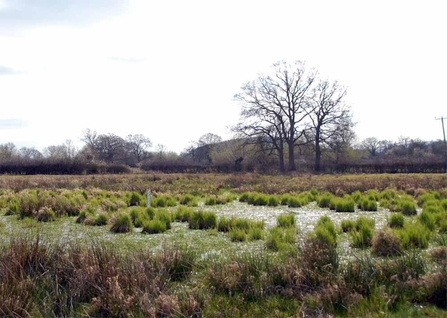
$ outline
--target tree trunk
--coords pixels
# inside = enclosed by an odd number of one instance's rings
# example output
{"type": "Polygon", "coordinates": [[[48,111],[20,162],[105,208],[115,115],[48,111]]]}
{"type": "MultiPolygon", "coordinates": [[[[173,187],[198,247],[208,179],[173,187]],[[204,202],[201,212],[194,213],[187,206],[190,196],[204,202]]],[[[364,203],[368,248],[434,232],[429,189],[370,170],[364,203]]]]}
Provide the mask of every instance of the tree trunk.
{"type": "Polygon", "coordinates": [[[279,166],[280,172],[285,172],[285,166],[284,155],[284,151],[282,148],[279,152],[279,166]]]}
{"type": "Polygon", "coordinates": [[[316,172],[320,172],[321,168],[321,156],[320,137],[320,127],[319,124],[316,128],[315,141],[315,164],[314,171],[316,172]]]}
{"type": "Polygon", "coordinates": [[[288,159],[289,161],[288,166],[288,170],[291,171],[296,171],[295,159],[294,152],[294,144],[293,140],[290,142],[288,142],[288,159]]]}
{"type": "Polygon", "coordinates": [[[321,149],[319,140],[317,138],[315,145],[315,166],[314,168],[315,172],[320,172],[321,170],[321,149]]]}

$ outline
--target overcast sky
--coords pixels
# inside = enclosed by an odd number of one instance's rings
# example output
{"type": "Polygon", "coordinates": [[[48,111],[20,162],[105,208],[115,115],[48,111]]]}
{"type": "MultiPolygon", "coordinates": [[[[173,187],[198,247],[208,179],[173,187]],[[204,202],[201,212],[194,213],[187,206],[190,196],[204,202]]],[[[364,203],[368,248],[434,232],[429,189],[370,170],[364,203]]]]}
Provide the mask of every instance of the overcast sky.
{"type": "Polygon", "coordinates": [[[119,0],[0,0],[0,143],[12,142],[19,146],[42,148],[60,144],[69,138],[80,146],[83,133],[88,127],[100,133],[113,133],[122,137],[132,134],[142,134],[150,138],[154,145],[163,144],[168,150],[180,152],[205,133],[214,133],[227,140],[233,136],[228,128],[239,121],[239,108],[233,97],[244,82],[253,80],[278,60],[300,60],[319,71],[321,77],[339,81],[348,90],[347,101],[353,112],[359,141],[369,137],[397,141],[400,136],[430,140],[442,139],[441,116],[447,116],[447,54],[445,5],[442,0],[420,1],[332,1],[276,1],[119,0]]]}

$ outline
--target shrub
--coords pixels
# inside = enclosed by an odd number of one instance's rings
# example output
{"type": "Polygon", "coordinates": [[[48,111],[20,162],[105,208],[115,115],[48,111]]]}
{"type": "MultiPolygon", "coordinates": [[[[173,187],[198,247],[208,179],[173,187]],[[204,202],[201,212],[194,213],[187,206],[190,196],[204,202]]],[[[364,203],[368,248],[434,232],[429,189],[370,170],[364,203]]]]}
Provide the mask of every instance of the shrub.
{"type": "Polygon", "coordinates": [[[146,221],[143,226],[142,231],[142,233],[153,234],[157,234],[165,232],[167,230],[166,225],[166,223],[159,219],[153,219],[155,220],[146,221]]]}
{"type": "Polygon", "coordinates": [[[286,214],[282,214],[278,216],[277,217],[277,223],[278,227],[286,228],[295,227],[296,222],[295,220],[295,216],[293,213],[290,213],[286,214]]]}
{"type": "Polygon", "coordinates": [[[404,217],[402,213],[393,213],[389,219],[388,222],[389,227],[394,228],[402,228],[404,225],[404,217]]]}
{"type": "Polygon", "coordinates": [[[193,214],[189,223],[189,228],[194,229],[211,229],[216,228],[217,224],[217,218],[215,213],[214,212],[204,211],[198,211],[193,214]]]}
{"type": "Polygon", "coordinates": [[[126,213],[120,213],[113,221],[113,223],[110,230],[115,233],[126,233],[132,231],[133,227],[133,223],[131,217],[126,213]]]}

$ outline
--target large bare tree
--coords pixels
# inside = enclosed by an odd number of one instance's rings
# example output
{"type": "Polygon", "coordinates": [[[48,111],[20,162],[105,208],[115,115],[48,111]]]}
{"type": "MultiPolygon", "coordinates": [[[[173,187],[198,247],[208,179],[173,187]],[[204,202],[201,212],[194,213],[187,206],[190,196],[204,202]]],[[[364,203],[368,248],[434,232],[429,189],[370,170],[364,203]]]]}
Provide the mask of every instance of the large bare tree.
{"type": "Polygon", "coordinates": [[[315,80],[315,71],[306,71],[303,61],[296,61],[290,64],[283,61],[272,64],[272,75],[261,75],[254,81],[248,82],[241,87],[242,92],[234,96],[235,100],[240,102],[242,108],[241,113],[241,121],[234,129],[239,135],[257,140],[268,140],[276,150],[280,159],[280,170],[284,170],[284,150],[288,151],[288,171],[296,170],[294,147],[304,131],[304,121],[308,114],[306,107],[310,106],[307,102],[308,94],[315,80]]]}
{"type": "Polygon", "coordinates": [[[332,83],[326,80],[318,82],[313,89],[311,98],[309,100],[311,106],[306,108],[308,110],[310,127],[310,137],[313,141],[315,148],[315,171],[318,172],[321,170],[321,163],[322,145],[327,144],[335,136],[340,133],[341,127],[345,130],[352,127],[351,115],[349,107],[343,102],[347,91],[336,82],[332,83]]]}

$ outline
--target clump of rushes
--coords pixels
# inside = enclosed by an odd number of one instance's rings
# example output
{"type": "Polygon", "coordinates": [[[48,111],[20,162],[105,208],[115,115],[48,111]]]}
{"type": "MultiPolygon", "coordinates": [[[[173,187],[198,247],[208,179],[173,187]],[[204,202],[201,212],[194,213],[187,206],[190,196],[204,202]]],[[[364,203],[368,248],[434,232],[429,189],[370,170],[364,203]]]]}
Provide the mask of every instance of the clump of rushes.
{"type": "Polygon", "coordinates": [[[146,200],[144,196],[141,194],[137,192],[130,192],[132,193],[128,194],[127,201],[128,206],[143,206],[146,204],[146,200]]]}
{"type": "Polygon", "coordinates": [[[342,220],[340,225],[341,229],[342,232],[345,233],[349,232],[354,229],[355,229],[355,221],[351,220],[342,220]]]}
{"type": "Polygon", "coordinates": [[[268,206],[272,206],[275,207],[279,205],[279,200],[277,196],[275,195],[270,195],[268,198],[268,206]]]}
{"type": "Polygon", "coordinates": [[[405,221],[404,217],[402,213],[393,213],[389,219],[388,222],[388,226],[392,228],[403,228],[405,221]]]}
{"type": "Polygon", "coordinates": [[[102,226],[106,225],[108,221],[108,217],[106,213],[99,213],[94,219],[92,225],[97,226],[102,226]]]}
{"type": "Polygon", "coordinates": [[[159,219],[153,219],[155,220],[146,221],[143,226],[142,231],[142,233],[151,234],[157,234],[165,232],[167,230],[166,225],[166,223],[159,219]]]}
{"type": "Polygon", "coordinates": [[[396,207],[396,211],[399,211],[408,216],[415,215],[417,214],[417,210],[416,205],[412,197],[402,197],[398,202],[396,207]]]}
{"type": "Polygon", "coordinates": [[[149,220],[151,219],[147,213],[145,208],[143,207],[135,206],[130,209],[130,210],[129,214],[133,225],[137,228],[141,228],[143,226],[144,222],[149,220]]]}
{"type": "Polygon", "coordinates": [[[335,207],[335,211],[338,212],[355,212],[355,203],[353,199],[349,196],[346,196],[342,198],[336,198],[334,199],[335,207]]]}
{"type": "Polygon", "coordinates": [[[317,203],[319,207],[324,208],[331,208],[332,201],[334,200],[335,196],[332,194],[328,192],[323,192],[325,193],[320,194],[317,200],[317,203]]]}
{"type": "Polygon", "coordinates": [[[401,255],[402,252],[402,248],[400,243],[396,236],[390,228],[378,231],[374,236],[372,240],[371,253],[378,256],[388,257],[401,255]]]}
{"type": "Polygon", "coordinates": [[[364,197],[360,199],[357,205],[358,208],[364,211],[377,211],[378,207],[377,201],[374,200],[369,197],[364,197]]]}
{"type": "Polygon", "coordinates": [[[232,242],[242,242],[246,241],[247,237],[247,235],[246,230],[234,228],[236,229],[231,229],[228,233],[228,235],[230,238],[232,242]]]}
{"type": "Polygon", "coordinates": [[[353,242],[353,247],[362,248],[366,248],[371,246],[374,233],[374,220],[369,218],[363,217],[359,217],[361,218],[357,219],[355,230],[350,232],[353,242]]]}
{"type": "Polygon", "coordinates": [[[293,213],[289,213],[287,214],[282,214],[277,217],[277,226],[279,227],[286,228],[295,227],[296,222],[295,220],[295,216],[293,213]]]}
{"type": "Polygon", "coordinates": [[[189,228],[192,229],[201,229],[199,230],[213,229],[217,227],[217,218],[215,213],[214,212],[206,211],[197,211],[192,215],[190,220],[189,223],[189,228]]]}
{"type": "Polygon", "coordinates": [[[167,230],[171,229],[172,215],[168,210],[164,209],[160,209],[158,210],[157,210],[154,216],[154,220],[160,220],[160,221],[165,223],[166,227],[167,230]]]}
{"type": "Polygon", "coordinates": [[[430,232],[424,225],[419,222],[405,223],[403,228],[394,229],[394,232],[400,243],[403,249],[408,249],[417,248],[424,249],[428,247],[430,236],[430,232]]]}
{"type": "Polygon", "coordinates": [[[193,209],[189,207],[182,206],[178,206],[174,214],[174,220],[180,222],[189,222],[190,219],[194,212],[194,209],[193,209]]]}
{"type": "Polygon", "coordinates": [[[177,205],[177,201],[174,197],[167,195],[163,195],[159,196],[156,196],[151,199],[151,206],[154,207],[173,207],[177,205]]]}
{"type": "Polygon", "coordinates": [[[269,229],[265,244],[266,248],[273,251],[287,251],[293,249],[293,246],[296,242],[296,228],[283,228],[276,226],[269,229]]]}
{"type": "Polygon", "coordinates": [[[131,232],[133,228],[133,225],[132,220],[129,214],[125,213],[120,213],[113,221],[113,223],[110,230],[115,233],[124,233],[131,232]]]}
{"type": "Polygon", "coordinates": [[[47,222],[54,221],[56,217],[56,216],[52,208],[44,207],[42,207],[38,212],[36,217],[38,222],[47,222]]]}
{"type": "Polygon", "coordinates": [[[337,244],[336,239],[337,241],[337,235],[334,223],[332,221],[328,216],[322,216],[317,222],[317,223],[314,230],[316,238],[320,241],[335,247],[337,244]]]}
{"type": "Polygon", "coordinates": [[[180,199],[180,204],[185,205],[192,207],[194,207],[198,206],[198,202],[196,198],[196,197],[191,194],[184,194],[180,199]]]}

